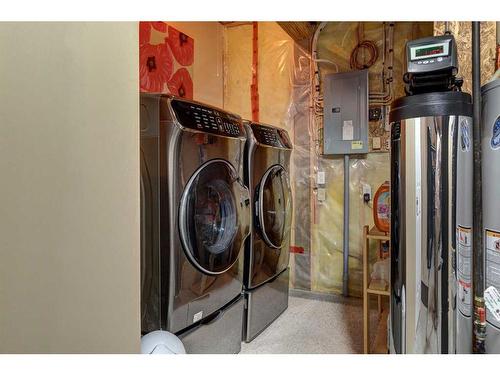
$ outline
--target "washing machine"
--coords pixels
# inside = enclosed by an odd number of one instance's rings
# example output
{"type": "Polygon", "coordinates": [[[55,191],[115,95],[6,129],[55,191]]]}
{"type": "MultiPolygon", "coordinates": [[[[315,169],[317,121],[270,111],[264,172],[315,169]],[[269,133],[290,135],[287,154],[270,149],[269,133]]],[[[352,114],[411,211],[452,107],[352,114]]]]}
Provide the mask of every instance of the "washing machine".
{"type": "Polygon", "coordinates": [[[289,274],[288,268],[292,211],[292,198],[289,174],[292,145],[287,132],[283,129],[261,123],[245,122],[247,137],[245,156],[245,183],[249,187],[252,200],[252,234],[246,239],[244,263],[244,291],[246,302],[243,339],[247,342],[251,341],[277,318],[288,306],[289,274]]]}
{"type": "Polygon", "coordinates": [[[141,94],[140,102],[141,206],[141,321],[143,334],[157,330],[166,330],[180,336],[188,353],[235,353],[240,351],[244,302],[242,294],[243,270],[242,257],[245,241],[250,232],[251,204],[249,193],[243,182],[244,151],[246,135],[241,119],[237,116],[214,107],[165,95],[155,94],[141,94]]]}

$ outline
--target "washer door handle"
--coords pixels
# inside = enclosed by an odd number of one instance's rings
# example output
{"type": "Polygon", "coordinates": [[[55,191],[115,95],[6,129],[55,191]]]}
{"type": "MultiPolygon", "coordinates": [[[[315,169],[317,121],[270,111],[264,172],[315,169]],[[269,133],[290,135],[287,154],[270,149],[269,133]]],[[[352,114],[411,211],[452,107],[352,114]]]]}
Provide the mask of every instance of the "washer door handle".
{"type": "MultiPolygon", "coordinates": [[[[250,235],[251,229],[250,230],[251,216],[251,202],[249,189],[245,186],[240,178],[237,178],[235,182],[236,193],[239,198],[238,212],[240,231],[242,239],[243,240],[250,235]]],[[[242,245],[244,242],[242,240],[242,245]]]]}

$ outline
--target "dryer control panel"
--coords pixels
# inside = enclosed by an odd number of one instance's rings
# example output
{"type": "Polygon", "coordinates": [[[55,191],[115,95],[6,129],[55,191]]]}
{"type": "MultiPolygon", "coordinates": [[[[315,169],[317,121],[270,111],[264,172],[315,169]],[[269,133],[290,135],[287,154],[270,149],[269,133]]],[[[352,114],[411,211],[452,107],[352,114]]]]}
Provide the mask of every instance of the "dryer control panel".
{"type": "Polygon", "coordinates": [[[278,148],[282,148],[291,149],[292,145],[288,135],[286,131],[282,129],[278,128],[255,123],[251,123],[251,127],[254,135],[258,143],[269,146],[278,148]]]}
{"type": "Polygon", "coordinates": [[[234,137],[244,137],[245,135],[241,121],[239,118],[229,113],[210,107],[191,102],[173,99],[171,105],[180,124],[184,127],[223,136],[234,137]]]}

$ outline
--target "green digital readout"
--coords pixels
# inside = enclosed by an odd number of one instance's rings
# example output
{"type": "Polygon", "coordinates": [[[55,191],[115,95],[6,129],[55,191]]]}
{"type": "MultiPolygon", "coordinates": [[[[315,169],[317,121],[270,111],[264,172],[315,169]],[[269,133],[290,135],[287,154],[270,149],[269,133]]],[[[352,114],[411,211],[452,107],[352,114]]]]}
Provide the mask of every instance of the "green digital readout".
{"type": "Polygon", "coordinates": [[[442,54],[444,53],[444,49],[443,45],[434,45],[436,46],[431,46],[419,48],[416,48],[415,53],[415,57],[424,57],[437,55],[442,54]]]}

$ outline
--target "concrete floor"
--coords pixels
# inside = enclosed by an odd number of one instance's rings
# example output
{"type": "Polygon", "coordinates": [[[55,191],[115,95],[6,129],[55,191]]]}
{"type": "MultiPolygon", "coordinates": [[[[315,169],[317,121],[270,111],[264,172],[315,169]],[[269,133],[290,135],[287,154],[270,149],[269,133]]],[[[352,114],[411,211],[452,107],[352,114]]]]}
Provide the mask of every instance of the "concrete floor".
{"type": "MultiPolygon", "coordinates": [[[[242,343],[241,354],[282,354],[339,353],[363,353],[363,327],[362,300],[355,298],[330,297],[322,298],[310,293],[302,292],[290,296],[288,309],[263,332],[250,343],[242,343]]],[[[373,309],[370,315],[371,327],[377,327],[377,312],[373,309]]],[[[372,328],[371,340],[373,343],[375,332],[372,328]]]]}

